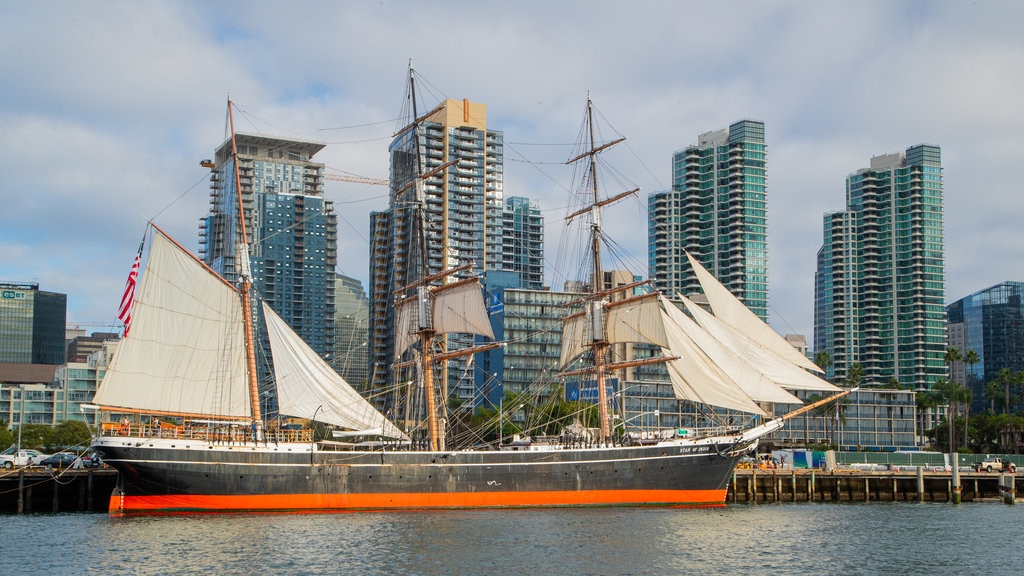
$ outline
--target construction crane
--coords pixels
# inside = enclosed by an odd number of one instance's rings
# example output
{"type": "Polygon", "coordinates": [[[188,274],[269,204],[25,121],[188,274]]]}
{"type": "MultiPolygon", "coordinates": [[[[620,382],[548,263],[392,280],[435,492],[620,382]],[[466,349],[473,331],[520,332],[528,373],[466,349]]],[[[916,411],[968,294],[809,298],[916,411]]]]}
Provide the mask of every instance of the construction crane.
{"type": "Polygon", "coordinates": [[[352,175],[332,174],[324,174],[324,179],[339,181],[365,184],[372,185],[388,186],[390,183],[389,179],[378,179],[352,175]]]}

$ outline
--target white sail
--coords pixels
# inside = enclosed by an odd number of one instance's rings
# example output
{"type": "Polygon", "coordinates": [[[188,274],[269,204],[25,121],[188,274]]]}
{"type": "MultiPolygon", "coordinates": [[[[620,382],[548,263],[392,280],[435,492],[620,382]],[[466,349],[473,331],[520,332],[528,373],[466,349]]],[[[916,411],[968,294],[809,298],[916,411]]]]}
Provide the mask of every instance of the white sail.
{"type": "Polygon", "coordinates": [[[754,368],[737,353],[725,345],[699,326],[694,320],[687,316],[663,295],[661,300],[669,316],[701,349],[714,362],[753,399],[759,402],[768,402],[790,404],[802,404],[800,400],[774,382],[762,372],[754,368]]]}
{"type": "Polygon", "coordinates": [[[715,316],[738,331],[756,341],[776,354],[805,369],[818,373],[823,373],[822,369],[801,353],[764,322],[725,288],[720,282],[687,252],[687,257],[700,283],[706,297],[715,316]]]}
{"type": "Polygon", "coordinates": [[[478,280],[468,282],[458,282],[434,289],[433,308],[433,328],[438,333],[470,333],[494,339],[493,333],[486,305],[483,298],[481,285],[478,280]]]}
{"type": "Polygon", "coordinates": [[[568,363],[586,351],[593,342],[593,329],[589,305],[584,311],[562,318],[563,325],[562,334],[560,362],[559,366],[564,369],[568,363]]]}
{"type": "Polygon", "coordinates": [[[387,419],[359,394],[290,328],[279,315],[264,302],[263,311],[269,335],[278,394],[279,413],[304,418],[309,418],[355,430],[369,431],[393,438],[407,439],[406,435],[387,419]]]}
{"type": "Polygon", "coordinates": [[[790,390],[802,390],[828,392],[837,392],[838,388],[800,367],[793,364],[777,355],[760,341],[743,334],[688,299],[683,298],[683,302],[698,324],[720,342],[727,346],[741,356],[744,360],[778,385],[790,390]]]}
{"type": "MultiPolygon", "coordinates": [[[[424,298],[429,304],[431,318],[426,321],[435,333],[467,333],[480,335],[494,340],[493,332],[479,280],[457,282],[444,286],[427,288],[430,294],[424,298]]],[[[423,293],[402,300],[396,307],[394,355],[396,359],[418,340],[417,334],[425,323],[420,321],[420,304],[423,293]]]]}
{"type": "Polygon", "coordinates": [[[661,308],[656,294],[652,293],[646,296],[632,299],[623,304],[612,303],[608,305],[607,338],[611,344],[629,342],[654,344],[664,348],[668,346],[667,340],[661,316],[661,308]]]}
{"type": "Polygon", "coordinates": [[[98,405],[106,408],[227,417],[251,417],[239,292],[157,231],[134,303],[131,332],[120,344],[93,401],[98,405]]]}
{"type": "Polygon", "coordinates": [[[767,415],[746,392],[706,355],[673,321],[666,311],[662,311],[670,349],[664,350],[664,354],[679,357],[666,363],[675,395],[679,399],[690,400],[714,406],[765,416],[767,415]]]}
{"type": "Polygon", "coordinates": [[[417,311],[418,301],[415,297],[404,300],[397,304],[395,311],[394,357],[396,360],[400,358],[404,352],[418,340],[416,333],[417,329],[417,311]]]}

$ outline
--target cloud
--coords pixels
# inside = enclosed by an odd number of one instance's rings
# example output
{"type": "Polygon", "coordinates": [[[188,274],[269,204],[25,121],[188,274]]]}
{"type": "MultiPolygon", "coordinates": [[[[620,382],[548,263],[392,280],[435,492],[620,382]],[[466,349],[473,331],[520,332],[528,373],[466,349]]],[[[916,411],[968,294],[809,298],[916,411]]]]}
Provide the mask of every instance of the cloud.
{"type": "MultiPolygon", "coordinates": [[[[208,187],[197,161],[209,157],[225,138],[225,101],[228,93],[239,106],[238,130],[318,140],[328,145],[317,157],[332,172],[386,177],[388,141],[398,126],[409,59],[422,76],[423,107],[448,97],[487,103],[490,125],[506,133],[505,192],[537,198],[547,219],[546,248],[554,282],[559,256],[571,169],[565,166],[589,90],[603,120],[629,139],[606,156],[619,175],[603,181],[608,194],[639,185],[641,196],[613,208],[605,222],[624,256],[644,269],[646,260],[646,195],[671,185],[671,155],[706,133],[747,117],[765,121],[768,144],[770,297],[777,329],[811,336],[812,284],[823,213],[844,208],[844,178],[878,155],[927,141],[943,148],[946,214],[947,294],[950,301],[1005,279],[1024,279],[1024,257],[1016,238],[1024,203],[1012,174],[1021,149],[1024,45],[1018,29],[1024,10],[1019,2],[717,2],[713,3],[580,1],[503,3],[386,1],[378,2],[302,2],[285,7],[272,1],[0,3],[0,70],[6,85],[0,96],[0,251],[0,279],[39,279],[43,289],[68,292],[71,320],[111,318],[144,221],[153,216],[189,247],[197,245],[198,220],[208,212],[208,187]]],[[[326,192],[340,213],[339,270],[366,280],[368,212],[386,207],[385,189],[330,181],[326,192]]]]}

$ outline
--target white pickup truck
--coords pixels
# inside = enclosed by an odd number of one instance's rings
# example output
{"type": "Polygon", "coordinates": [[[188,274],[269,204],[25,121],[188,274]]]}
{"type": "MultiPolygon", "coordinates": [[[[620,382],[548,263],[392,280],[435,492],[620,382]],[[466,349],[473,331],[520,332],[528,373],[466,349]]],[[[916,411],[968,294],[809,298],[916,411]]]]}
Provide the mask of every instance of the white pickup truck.
{"type": "Polygon", "coordinates": [[[987,457],[983,461],[974,463],[974,467],[977,472],[1005,472],[1016,473],[1016,465],[1012,462],[1004,461],[1000,458],[987,457]]]}
{"type": "Polygon", "coordinates": [[[0,464],[4,469],[9,469],[37,464],[48,456],[35,450],[27,449],[18,450],[13,447],[0,454],[0,464]]]}

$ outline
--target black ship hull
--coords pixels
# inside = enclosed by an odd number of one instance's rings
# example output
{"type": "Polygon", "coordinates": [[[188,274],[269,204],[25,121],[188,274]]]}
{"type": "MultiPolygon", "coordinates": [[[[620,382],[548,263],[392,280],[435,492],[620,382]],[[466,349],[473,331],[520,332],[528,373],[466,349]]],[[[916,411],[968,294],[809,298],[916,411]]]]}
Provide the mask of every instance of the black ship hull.
{"type": "Polygon", "coordinates": [[[663,442],[656,445],[596,448],[543,447],[520,450],[431,452],[400,450],[390,451],[320,451],[307,444],[241,444],[229,446],[179,440],[100,437],[93,445],[119,473],[119,482],[109,505],[112,513],[143,513],[195,511],[284,511],[597,506],[724,506],[728,483],[737,462],[751,446],[741,446],[736,438],[723,437],[719,442],[663,442]]]}

